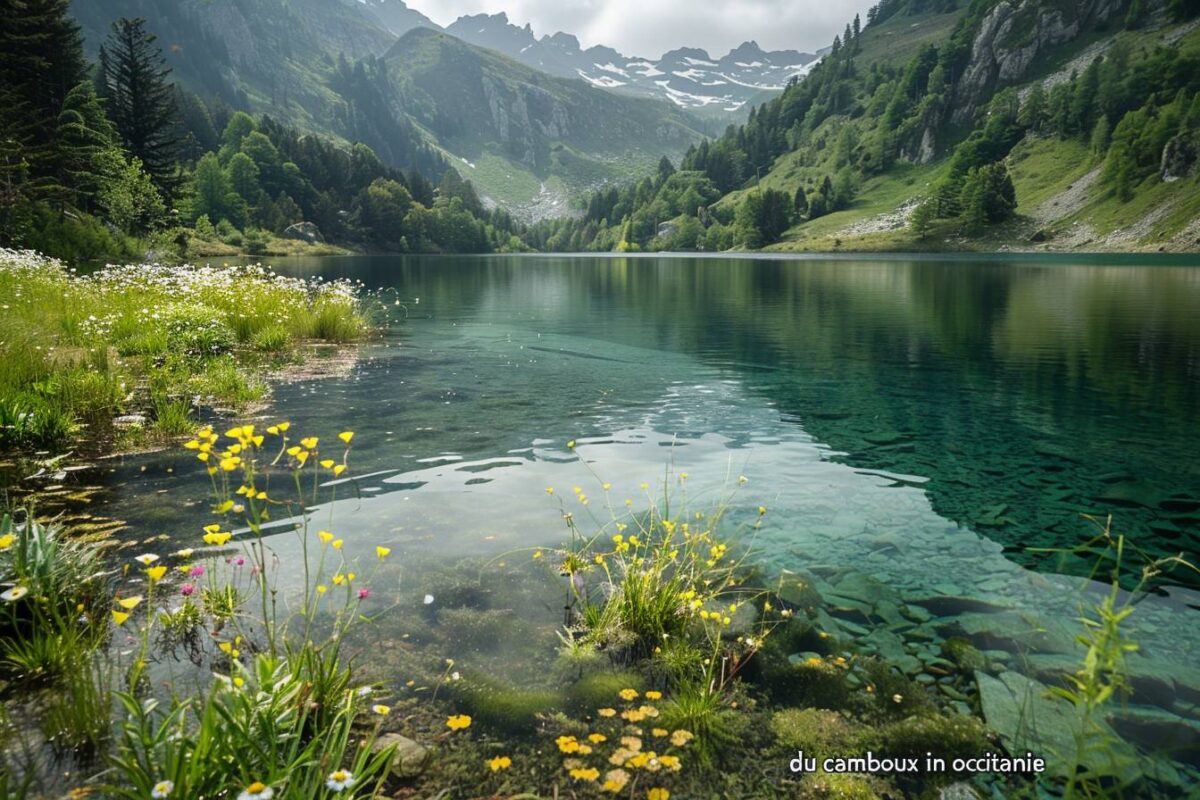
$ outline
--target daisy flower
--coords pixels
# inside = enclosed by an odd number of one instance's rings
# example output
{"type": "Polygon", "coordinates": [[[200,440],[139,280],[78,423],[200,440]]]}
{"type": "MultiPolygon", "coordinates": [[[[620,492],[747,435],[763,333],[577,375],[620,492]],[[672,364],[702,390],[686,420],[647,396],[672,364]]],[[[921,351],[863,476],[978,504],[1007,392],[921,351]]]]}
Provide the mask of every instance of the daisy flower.
{"type": "Polygon", "coordinates": [[[329,774],[325,785],[334,792],[339,792],[352,787],[355,782],[353,775],[348,771],[339,769],[329,774]]]}

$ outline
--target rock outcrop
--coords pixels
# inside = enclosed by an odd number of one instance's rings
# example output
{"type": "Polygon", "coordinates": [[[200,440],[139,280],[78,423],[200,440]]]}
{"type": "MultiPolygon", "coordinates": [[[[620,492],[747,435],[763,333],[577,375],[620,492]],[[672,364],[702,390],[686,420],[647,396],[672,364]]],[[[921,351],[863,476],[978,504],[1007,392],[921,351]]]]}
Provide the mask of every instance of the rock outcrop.
{"type": "Polygon", "coordinates": [[[287,227],[282,234],[283,238],[288,239],[306,241],[313,244],[319,243],[323,243],[324,239],[318,228],[314,223],[306,221],[301,221],[287,227]]]}
{"type": "Polygon", "coordinates": [[[1192,133],[1184,133],[1172,137],[1165,145],[1161,156],[1160,171],[1161,177],[1164,182],[1171,182],[1193,175],[1200,152],[1200,137],[1192,133]]]}
{"type": "Polygon", "coordinates": [[[1073,39],[1085,31],[1107,22],[1119,13],[1122,7],[1120,0],[1002,0],[984,18],[973,42],[970,60],[958,87],[953,120],[958,123],[968,122],[996,89],[1019,82],[1042,53],[1073,39]]]}

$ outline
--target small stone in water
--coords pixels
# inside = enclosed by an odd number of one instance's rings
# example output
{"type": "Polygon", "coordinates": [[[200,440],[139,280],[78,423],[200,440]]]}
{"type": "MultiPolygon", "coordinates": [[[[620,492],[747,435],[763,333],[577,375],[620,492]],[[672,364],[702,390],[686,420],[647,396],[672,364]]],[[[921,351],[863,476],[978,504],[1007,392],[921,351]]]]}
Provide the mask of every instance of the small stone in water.
{"type": "Polygon", "coordinates": [[[423,601],[425,605],[431,605],[434,601],[434,596],[431,594],[426,594],[423,601]]]}

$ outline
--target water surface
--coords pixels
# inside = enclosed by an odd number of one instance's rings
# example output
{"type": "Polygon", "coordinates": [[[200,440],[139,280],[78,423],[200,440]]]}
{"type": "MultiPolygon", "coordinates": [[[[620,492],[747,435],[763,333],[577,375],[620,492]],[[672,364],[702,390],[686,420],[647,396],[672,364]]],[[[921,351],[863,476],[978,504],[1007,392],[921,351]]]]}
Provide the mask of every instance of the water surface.
{"type": "MultiPolygon", "coordinates": [[[[1044,679],[1073,658],[1071,639],[1091,561],[1044,551],[1075,546],[1095,531],[1082,514],[1107,517],[1149,558],[1178,554],[1200,562],[1200,268],[1155,260],[897,258],[787,259],[549,257],[367,258],[279,261],[280,271],[355,279],[386,290],[393,323],[347,376],[279,386],[270,417],[325,436],[355,429],[354,474],[336,505],[348,553],[369,556],[377,543],[394,547],[397,570],[384,576],[391,601],[417,610],[425,594],[446,591],[430,560],[510,575],[507,608],[550,629],[561,614],[553,581],[531,587],[526,549],[562,541],[563,522],[545,487],[605,496],[580,459],[612,486],[613,501],[643,496],[638,484],[659,480],[668,461],[687,471],[695,494],[716,493],[729,476],[745,475],[744,508],[769,507],[768,521],[754,547],[762,565],[812,574],[835,607],[833,624],[891,658],[920,663],[931,646],[914,632],[912,607],[932,610],[929,635],[980,632],[976,613],[988,611],[995,651],[1013,650],[1010,666],[1044,679]],[[1022,640],[1035,629],[1053,639],[1022,640]]],[[[126,519],[138,539],[163,534],[193,544],[208,483],[196,463],[179,452],[128,458],[112,473],[106,513],[126,519]]],[[[1177,570],[1135,616],[1140,670],[1171,675],[1176,695],[1152,709],[1194,726],[1200,691],[1196,575],[1177,570]]],[[[538,656],[501,648],[501,662],[539,674],[538,656]]],[[[414,622],[403,612],[390,631],[412,635],[414,622]]],[[[475,651],[466,641],[456,656],[470,661],[475,651]]],[[[279,536],[283,564],[292,545],[279,536]]]]}

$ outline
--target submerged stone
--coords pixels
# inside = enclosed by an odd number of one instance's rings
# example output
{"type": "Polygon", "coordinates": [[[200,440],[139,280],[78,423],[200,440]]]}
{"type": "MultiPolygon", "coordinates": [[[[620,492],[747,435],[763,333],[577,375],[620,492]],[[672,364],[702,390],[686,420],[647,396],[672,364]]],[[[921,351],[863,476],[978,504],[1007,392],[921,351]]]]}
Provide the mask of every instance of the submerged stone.
{"type": "Polygon", "coordinates": [[[1078,647],[1074,634],[1060,623],[1044,619],[1037,619],[1016,611],[1006,611],[998,613],[969,613],[942,620],[938,626],[944,635],[965,637],[982,650],[1003,650],[1016,653],[1034,652],[1075,653],[1078,647]]]}
{"type": "Polygon", "coordinates": [[[1127,707],[1117,709],[1107,717],[1108,721],[1117,732],[1154,753],[1166,754],[1173,759],[1200,769],[1200,722],[1181,718],[1171,713],[1152,708],[1127,707]]]}
{"type": "MultiPolygon", "coordinates": [[[[1080,731],[1081,717],[1075,707],[1064,699],[1048,695],[1048,686],[1013,671],[1007,671],[995,678],[983,673],[976,673],[982,711],[987,725],[997,733],[1010,753],[1021,754],[1029,751],[1046,760],[1048,771],[1062,773],[1076,752],[1076,734],[1080,731]]],[[[1120,775],[1136,763],[1136,754],[1104,721],[1096,720],[1093,735],[1107,741],[1109,746],[1102,752],[1094,747],[1084,749],[1081,758],[1088,770],[1101,774],[1120,775]]]]}
{"type": "Polygon", "coordinates": [[[423,772],[428,763],[430,754],[429,749],[412,739],[396,733],[387,733],[381,735],[376,739],[373,750],[377,753],[395,745],[396,750],[391,765],[391,773],[401,778],[412,778],[423,772]]]}

